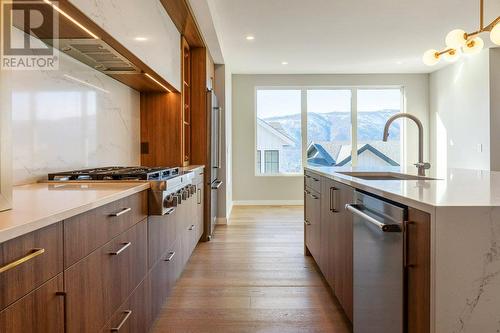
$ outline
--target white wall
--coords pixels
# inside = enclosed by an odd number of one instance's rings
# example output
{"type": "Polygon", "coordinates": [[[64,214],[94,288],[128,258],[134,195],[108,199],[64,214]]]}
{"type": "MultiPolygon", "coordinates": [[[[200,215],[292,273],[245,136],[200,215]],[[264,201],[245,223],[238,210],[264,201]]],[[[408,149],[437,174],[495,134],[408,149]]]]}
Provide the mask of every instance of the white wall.
{"type": "MultiPolygon", "coordinates": [[[[0,105],[0,112],[10,114],[12,119],[12,136],[13,176],[15,185],[30,183],[46,178],[47,173],[71,169],[112,165],[140,165],[140,96],[138,92],[56,50],[60,59],[58,71],[0,71],[0,86],[2,90],[0,105]]],[[[19,41],[23,40],[24,33],[16,29],[14,37],[19,41]]]]}
{"type": "Polygon", "coordinates": [[[91,1],[87,0],[69,0],[73,4],[118,41],[177,89],[181,91],[181,67],[180,34],[167,12],[159,0],[122,0],[118,1],[100,0],[91,1]],[[136,41],[134,37],[145,37],[147,41],[136,41]]]}
{"type": "MultiPolygon", "coordinates": [[[[381,75],[377,74],[369,75],[233,75],[233,199],[235,204],[270,203],[274,204],[301,203],[303,199],[303,181],[302,176],[255,176],[255,87],[260,86],[378,86],[382,85],[391,86],[405,86],[406,111],[415,115],[422,120],[425,131],[425,159],[429,158],[429,96],[428,74],[381,75]]],[[[417,161],[417,132],[414,124],[407,122],[408,138],[404,148],[408,153],[408,162],[413,163],[417,161]]]]}
{"type": "Polygon", "coordinates": [[[490,142],[492,154],[490,154],[490,164],[491,170],[500,171],[500,48],[496,48],[494,49],[490,49],[490,142]]]}
{"type": "MultiPolygon", "coordinates": [[[[490,50],[485,50],[479,54],[471,57],[464,57],[457,62],[431,74],[430,79],[431,140],[432,154],[432,160],[437,168],[438,172],[443,172],[447,168],[462,168],[490,170],[490,155],[496,150],[491,150],[490,137],[490,124],[492,129],[492,138],[496,135],[499,127],[490,121],[490,50]]],[[[491,91],[491,95],[499,96],[500,92],[491,91]]],[[[500,120],[496,119],[497,125],[500,120]]]]}

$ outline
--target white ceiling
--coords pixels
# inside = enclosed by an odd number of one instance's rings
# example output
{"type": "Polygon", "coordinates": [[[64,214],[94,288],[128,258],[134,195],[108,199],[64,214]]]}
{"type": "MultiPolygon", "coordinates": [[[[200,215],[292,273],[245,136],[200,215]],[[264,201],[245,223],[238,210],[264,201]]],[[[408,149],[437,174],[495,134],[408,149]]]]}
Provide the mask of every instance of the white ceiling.
{"type": "MultiPolygon", "coordinates": [[[[455,28],[473,31],[479,26],[479,0],[269,0],[191,0],[191,3],[206,2],[210,12],[194,11],[198,21],[206,21],[202,16],[208,15],[213,22],[214,31],[205,33],[205,39],[213,40],[215,32],[218,42],[214,47],[221,51],[225,63],[229,64],[233,73],[409,73],[430,72],[438,68],[423,65],[421,59],[423,52],[430,48],[442,49],[447,32],[455,28]],[[246,35],[255,35],[255,41],[246,41],[246,35]],[[282,66],[282,61],[288,61],[288,65],[282,66]]],[[[500,0],[486,0],[486,18],[488,22],[500,15],[500,0]]],[[[485,33],[483,38],[490,46],[489,37],[485,33]]]]}

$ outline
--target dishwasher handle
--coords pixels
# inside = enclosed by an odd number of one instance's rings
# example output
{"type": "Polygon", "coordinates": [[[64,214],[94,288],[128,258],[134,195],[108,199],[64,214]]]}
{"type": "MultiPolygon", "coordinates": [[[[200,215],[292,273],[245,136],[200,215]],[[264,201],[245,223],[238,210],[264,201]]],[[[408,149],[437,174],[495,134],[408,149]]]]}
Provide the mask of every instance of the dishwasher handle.
{"type": "Polygon", "coordinates": [[[358,208],[362,205],[352,204],[346,204],[345,209],[367,221],[373,224],[378,227],[381,231],[386,232],[402,232],[402,226],[399,224],[388,224],[381,222],[365,213],[361,210],[358,208]]]}

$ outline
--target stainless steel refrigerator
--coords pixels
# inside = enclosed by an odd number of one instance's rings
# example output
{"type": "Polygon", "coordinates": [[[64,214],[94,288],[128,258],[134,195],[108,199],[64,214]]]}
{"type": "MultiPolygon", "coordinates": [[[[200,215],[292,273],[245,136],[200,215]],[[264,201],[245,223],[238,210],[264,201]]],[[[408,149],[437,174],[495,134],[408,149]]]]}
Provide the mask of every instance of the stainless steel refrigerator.
{"type": "Polygon", "coordinates": [[[208,171],[210,175],[209,179],[210,183],[210,212],[209,225],[207,225],[207,239],[210,240],[213,234],[216,222],[217,214],[217,198],[219,190],[223,183],[219,178],[218,172],[221,167],[222,151],[222,109],[219,107],[217,98],[213,90],[208,90],[208,99],[209,113],[211,118],[210,135],[210,161],[211,165],[208,171]]]}

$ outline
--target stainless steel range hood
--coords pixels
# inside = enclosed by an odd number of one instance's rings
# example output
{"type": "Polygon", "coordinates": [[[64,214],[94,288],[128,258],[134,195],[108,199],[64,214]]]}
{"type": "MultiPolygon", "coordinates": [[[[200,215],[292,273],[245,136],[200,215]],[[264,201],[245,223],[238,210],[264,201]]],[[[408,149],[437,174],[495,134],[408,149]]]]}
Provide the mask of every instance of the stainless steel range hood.
{"type": "MultiPolygon", "coordinates": [[[[66,54],[91,67],[106,74],[137,74],[141,73],[141,70],[109,45],[102,40],[98,39],[59,39],[57,47],[66,54]]],[[[44,41],[48,44],[52,41],[44,41]]]]}

